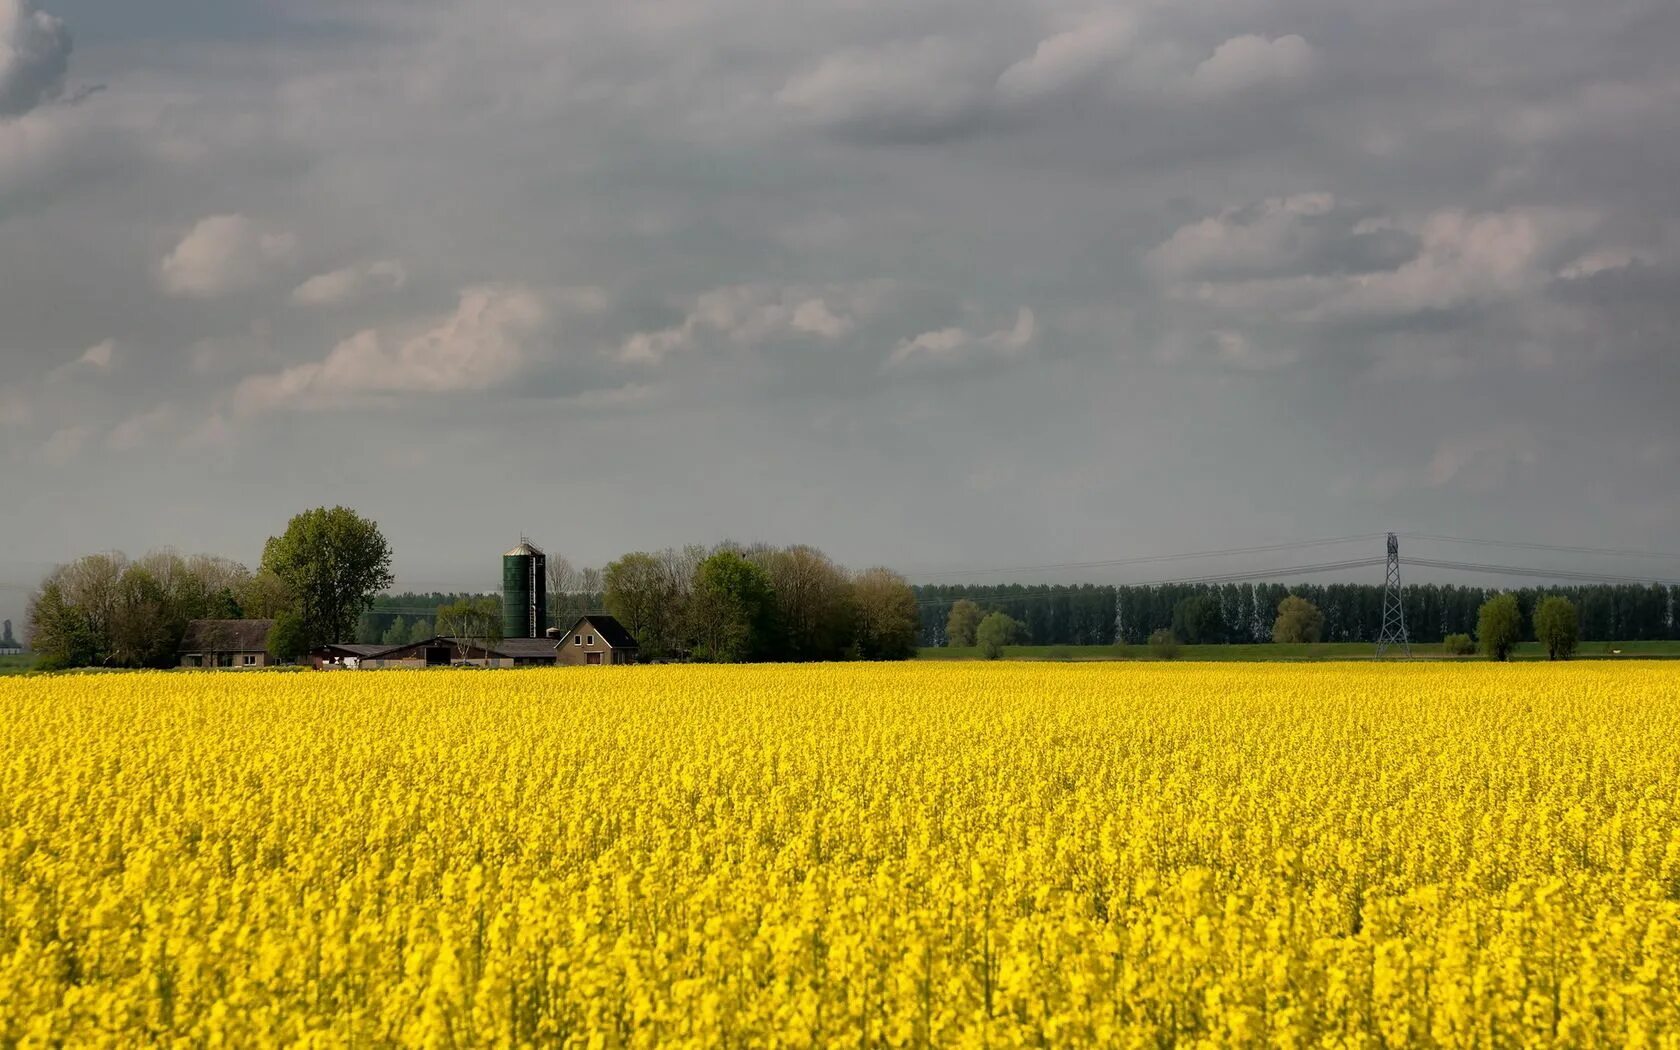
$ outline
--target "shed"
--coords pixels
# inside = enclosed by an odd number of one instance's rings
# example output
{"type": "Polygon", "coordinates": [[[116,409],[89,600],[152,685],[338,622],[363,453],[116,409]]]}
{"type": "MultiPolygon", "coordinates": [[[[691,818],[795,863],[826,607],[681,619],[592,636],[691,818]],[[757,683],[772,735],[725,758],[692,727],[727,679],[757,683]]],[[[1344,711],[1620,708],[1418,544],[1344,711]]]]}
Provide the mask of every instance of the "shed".
{"type": "Polygon", "coordinates": [[[616,618],[607,614],[593,613],[581,617],[567,632],[557,632],[558,650],[558,662],[563,665],[581,666],[634,664],[638,661],[639,643],[616,618]]]}
{"type": "Polygon", "coordinates": [[[180,665],[184,667],[257,668],[269,666],[274,662],[267,652],[267,639],[274,625],[273,619],[202,619],[189,621],[179,649],[180,665]]]}
{"type": "Polygon", "coordinates": [[[365,660],[373,659],[393,648],[392,646],[380,644],[335,643],[318,647],[310,652],[310,660],[316,670],[358,669],[365,660]]]}

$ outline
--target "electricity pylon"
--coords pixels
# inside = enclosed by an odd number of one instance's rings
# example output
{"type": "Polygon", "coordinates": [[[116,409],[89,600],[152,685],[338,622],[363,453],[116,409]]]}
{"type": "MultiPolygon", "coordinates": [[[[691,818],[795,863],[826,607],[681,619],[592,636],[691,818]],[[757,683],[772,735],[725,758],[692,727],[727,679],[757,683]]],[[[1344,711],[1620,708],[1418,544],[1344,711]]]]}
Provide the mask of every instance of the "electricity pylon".
{"type": "Polygon", "coordinates": [[[1412,656],[1404,617],[1398,543],[1397,534],[1390,532],[1387,536],[1387,562],[1383,608],[1383,620],[1376,647],[1376,656],[1382,657],[1391,645],[1398,645],[1404,648],[1406,656],[1412,656]]]}

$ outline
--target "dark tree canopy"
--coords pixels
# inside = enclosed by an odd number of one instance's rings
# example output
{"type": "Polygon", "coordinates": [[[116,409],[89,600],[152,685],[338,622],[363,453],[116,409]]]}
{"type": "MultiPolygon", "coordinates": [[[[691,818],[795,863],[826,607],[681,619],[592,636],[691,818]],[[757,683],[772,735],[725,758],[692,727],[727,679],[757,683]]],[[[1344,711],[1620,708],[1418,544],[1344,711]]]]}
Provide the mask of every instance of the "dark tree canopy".
{"type": "Polygon", "coordinates": [[[298,616],[311,647],[355,638],[359,616],[372,605],[375,596],[393,583],[390,547],[376,524],[343,507],[313,509],[293,517],[282,535],[267,540],[260,568],[283,585],[289,598],[289,610],[298,616]]]}
{"type": "Polygon", "coordinates": [[[735,550],[725,549],[712,554],[698,564],[689,603],[690,623],[696,657],[719,662],[742,662],[764,659],[773,653],[776,641],[776,601],[768,572],[735,550]]]}
{"type": "Polygon", "coordinates": [[[1211,644],[1225,641],[1226,627],[1220,603],[1217,597],[1210,594],[1203,594],[1186,598],[1176,604],[1173,611],[1171,628],[1175,636],[1187,644],[1211,644]]]}

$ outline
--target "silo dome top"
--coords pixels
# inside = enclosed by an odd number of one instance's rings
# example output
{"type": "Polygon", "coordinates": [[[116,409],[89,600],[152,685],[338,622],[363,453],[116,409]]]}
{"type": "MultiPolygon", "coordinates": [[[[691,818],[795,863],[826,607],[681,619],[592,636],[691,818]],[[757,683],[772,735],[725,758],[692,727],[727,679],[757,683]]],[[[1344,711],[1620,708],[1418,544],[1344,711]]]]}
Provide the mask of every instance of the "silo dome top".
{"type": "Polygon", "coordinates": [[[522,541],[518,546],[506,552],[503,557],[528,556],[537,556],[543,553],[527,541],[522,541]]]}

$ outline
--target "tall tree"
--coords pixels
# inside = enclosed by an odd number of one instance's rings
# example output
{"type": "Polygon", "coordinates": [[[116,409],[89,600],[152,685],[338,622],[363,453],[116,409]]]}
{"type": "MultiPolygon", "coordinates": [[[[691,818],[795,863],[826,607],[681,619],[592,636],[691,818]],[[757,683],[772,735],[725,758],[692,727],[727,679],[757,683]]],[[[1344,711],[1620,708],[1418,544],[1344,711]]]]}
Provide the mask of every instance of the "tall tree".
{"type": "Polygon", "coordinates": [[[1520,639],[1522,622],[1520,605],[1515,594],[1507,592],[1495,596],[1481,605],[1478,616],[1477,638],[1482,650],[1489,658],[1499,661],[1507,660],[1512,650],[1520,639]]]}
{"type": "Polygon", "coordinates": [[[310,652],[311,646],[303,619],[297,613],[288,611],[276,616],[266,640],[266,651],[278,663],[290,663],[298,660],[310,652]]]}
{"type": "Polygon", "coordinates": [[[410,627],[403,617],[399,615],[393,619],[381,637],[380,644],[395,646],[405,644],[410,638],[410,627]]]}
{"type": "Polygon", "coordinates": [[[1303,597],[1291,595],[1282,600],[1278,606],[1278,615],[1272,630],[1272,641],[1282,643],[1317,643],[1323,638],[1324,617],[1318,608],[1303,597]]]}
{"type": "Polygon", "coordinates": [[[438,607],[435,621],[438,634],[454,639],[459,656],[464,660],[470,659],[473,650],[481,650],[502,639],[502,609],[500,600],[494,596],[466,598],[438,607]]]}
{"type": "Polygon", "coordinates": [[[763,659],[772,654],[775,631],[775,598],[769,577],[763,568],[734,551],[725,549],[712,554],[698,564],[689,604],[689,623],[697,657],[720,662],[739,662],[763,659]]]}
{"type": "Polygon", "coordinates": [[[1579,640],[1579,619],[1575,606],[1567,599],[1559,595],[1551,595],[1541,600],[1534,614],[1535,637],[1546,650],[1550,660],[1568,659],[1576,650],[1579,640]]]}
{"type": "Polygon", "coordinates": [[[1174,635],[1188,644],[1210,644],[1224,641],[1225,627],[1222,611],[1217,597],[1208,593],[1201,593],[1181,600],[1174,605],[1171,624],[1174,635]]]}
{"type": "Polygon", "coordinates": [[[960,599],[951,605],[947,623],[947,645],[954,647],[971,647],[977,644],[976,631],[984,615],[979,605],[969,599],[960,599]]]}
{"type": "Polygon", "coordinates": [[[855,619],[855,645],[860,657],[873,660],[903,660],[916,654],[919,619],[919,610],[914,592],[902,576],[886,568],[876,567],[858,574],[853,584],[853,604],[855,619]]]}
{"type": "Polygon", "coordinates": [[[604,573],[604,601],[608,612],[618,619],[639,642],[644,657],[664,656],[680,648],[678,609],[680,597],[666,563],[660,556],[645,552],[632,552],[609,564],[604,573]]]}
{"type": "Polygon", "coordinates": [[[851,641],[852,597],[846,574],[818,548],[800,545],[785,548],[755,547],[745,552],[749,558],[764,567],[771,580],[777,603],[777,617],[782,636],[781,658],[797,661],[842,659],[851,641]]]}
{"type": "Polygon", "coordinates": [[[269,539],[263,552],[262,571],[272,574],[285,584],[311,647],[353,637],[360,615],[371,606],[375,595],[392,584],[390,547],[376,524],[345,507],[309,510],[292,518],[283,534],[269,539]]]}

